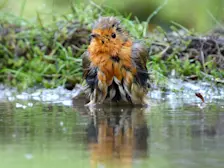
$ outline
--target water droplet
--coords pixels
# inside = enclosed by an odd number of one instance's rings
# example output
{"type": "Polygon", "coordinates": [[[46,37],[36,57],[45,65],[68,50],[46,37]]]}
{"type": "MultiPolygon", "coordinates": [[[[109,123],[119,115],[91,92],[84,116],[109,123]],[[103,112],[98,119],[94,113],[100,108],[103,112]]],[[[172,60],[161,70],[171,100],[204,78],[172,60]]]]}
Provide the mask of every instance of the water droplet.
{"type": "Polygon", "coordinates": [[[22,104],[18,103],[16,103],[16,108],[22,108],[24,106],[22,104]]]}
{"type": "Polygon", "coordinates": [[[10,101],[14,101],[15,99],[15,97],[8,97],[9,102],[10,101]]]}
{"type": "Polygon", "coordinates": [[[33,103],[28,103],[28,106],[31,107],[33,106],[33,103]]]}
{"type": "Polygon", "coordinates": [[[25,154],[25,158],[29,160],[33,158],[33,155],[28,153],[29,154],[25,154]]]}
{"type": "Polygon", "coordinates": [[[66,106],[72,106],[72,101],[70,100],[65,100],[61,102],[63,103],[62,104],[66,106]]]}
{"type": "Polygon", "coordinates": [[[175,69],[172,69],[171,73],[171,77],[172,75],[174,78],[175,74],[175,69]]]}
{"type": "Polygon", "coordinates": [[[200,109],[204,109],[206,106],[206,104],[205,103],[202,103],[198,104],[198,106],[200,109]]]}

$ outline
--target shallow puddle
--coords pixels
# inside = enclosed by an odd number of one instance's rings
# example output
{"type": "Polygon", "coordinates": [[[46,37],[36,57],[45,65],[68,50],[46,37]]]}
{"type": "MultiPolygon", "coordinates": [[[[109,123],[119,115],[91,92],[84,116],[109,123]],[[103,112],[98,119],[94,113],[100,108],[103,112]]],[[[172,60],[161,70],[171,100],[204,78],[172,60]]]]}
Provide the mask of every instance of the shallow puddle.
{"type": "MultiPolygon", "coordinates": [[[[37,92],[31,94],[25,93],[14,95],[8,92],[0,101],[0,166],[6,168],[31,168],[48,167],[46,168],[77,167],[110,168],[114,167],[127,168],[131,167],[171,168],[179,167],[184,168],[222,168],[224,164],[224,100],[220,91],[211,96],[205,95],[206,104],[202,104],[200,100],[193,93],[187,91],[185,86],[183,93],[168,93],[157,91],[151,92],[150,106],[146,108],[124,106],[118,107],[105,106],[94,108],[88,108],[77,102],[72,104],[69,97],[77,92],[65,92],[58,97],[52,96],[54,100],[46,96],[37,95],[37,92]],[[88,114],[94,114],[92,117],[88,114]]],[[[54,93],[45,90],[44,92],[52,95],[54,93]]]]}

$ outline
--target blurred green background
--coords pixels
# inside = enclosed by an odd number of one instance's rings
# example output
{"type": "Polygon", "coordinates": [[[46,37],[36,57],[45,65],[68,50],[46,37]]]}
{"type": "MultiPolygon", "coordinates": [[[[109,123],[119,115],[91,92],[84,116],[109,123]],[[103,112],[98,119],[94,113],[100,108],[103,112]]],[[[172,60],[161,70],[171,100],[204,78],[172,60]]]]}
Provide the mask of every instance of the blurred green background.
{"type": "Polygon", "coordinates": [[[142,21],[146,20],[156,9],[161,8],[161,9],[152,19],[150,23],[152,28],[156,25],[160,25],[168,28],[172,21],[176,22],[188,28],[193,29],[197,31],[204,32],[209,31],[213,26],[221,25],[224,19],[224,1],[222,0],[96,0],[92,1],[86,0],[0,0],[0,10],[11,13],[31,19],[36,19],[36,14],[38,11],[43,19],[52,14],[66,14],[71,12],[70,5],[72,3],[76,5],[83,3],[89,4],[90,3],[112,9],[120,12],[125,15],[132,13],[132,19],[136,16],[142,21]]]}

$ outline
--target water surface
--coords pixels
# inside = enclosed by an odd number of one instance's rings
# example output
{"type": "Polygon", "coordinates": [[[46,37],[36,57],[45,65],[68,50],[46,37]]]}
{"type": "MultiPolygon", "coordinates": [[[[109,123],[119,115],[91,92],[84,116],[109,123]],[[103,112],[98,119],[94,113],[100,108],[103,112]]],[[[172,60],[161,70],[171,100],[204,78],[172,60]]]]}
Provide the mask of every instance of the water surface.
{"type": "Polygon", "coordinates": [[[186,168],[224,168],[224,100],[219,97],[206,97],[206,104],[203,105],[199,99],[193,96],[195,94],[157,92],[156,94],[151,94],[150,107],[146,108],[134,107],[113,107],[85,108],[81,102],[72,105],[61,100],[60,97],[53,101],[44,99],[38,101],[31,98],[24,93],[13,97],[12,95],[1,99],[0,104],[0,166],[6,168],[35,168],[44,167],[48,168],[75,167],[113,168],[117,167],[126,168],[132,167],[173,168],[177,167],[186,168]],[[19,99],[23,95],[23,100],[19,99]],[[90,113],[95,115],[89,116],[90,113]]]}

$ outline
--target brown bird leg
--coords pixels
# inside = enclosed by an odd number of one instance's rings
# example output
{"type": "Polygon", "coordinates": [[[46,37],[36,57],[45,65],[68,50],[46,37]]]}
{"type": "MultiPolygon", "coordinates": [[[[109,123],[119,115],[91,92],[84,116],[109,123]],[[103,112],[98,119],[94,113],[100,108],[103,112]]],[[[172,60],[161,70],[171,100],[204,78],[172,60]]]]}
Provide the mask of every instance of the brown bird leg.
{"type": "Polygon", "coordinates": [[[94,89],[93,93],[90,94],[90,102],[85,105],[86,106],[94,106],[96,104],[96,100],[98,93],[97,95],[97,91],[98,90],[94,89]]]}

